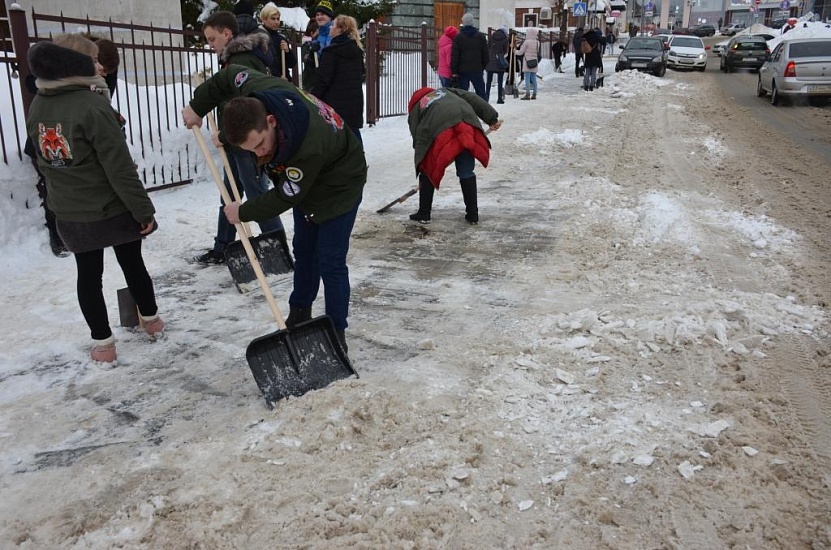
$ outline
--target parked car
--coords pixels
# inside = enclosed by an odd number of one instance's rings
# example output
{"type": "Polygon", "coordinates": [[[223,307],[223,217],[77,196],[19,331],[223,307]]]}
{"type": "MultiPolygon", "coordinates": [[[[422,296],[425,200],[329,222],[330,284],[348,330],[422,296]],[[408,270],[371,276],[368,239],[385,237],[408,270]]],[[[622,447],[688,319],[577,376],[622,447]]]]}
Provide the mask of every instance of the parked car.
{"type": "Polygon", "coordinates": [[[788,17],[784,17],[786,18],[779,18],[772,21],[771,22],[768,26],[771,28],[776,29],[780,29],[787,23],[788,17]]]}
{"type": "Polygon", "coordinates": [[[748,35],[740,35],[732,38],[728,43],[720,62],[720,70],[723,72],[733,72],[740,68],[749,68],[757,72],[765,61],[770,52],[767,43],[763,37],[748,35]]]}
{"type": "Polygon", "coordinates": [[[746,25],[742,23],[734,23],[721,28],[721,34],[725,36],[734,36],[738,32],[745,29],[746,25]]]}
{"type": "Polygon", "coordinates": [[[657,34],[652,37],[657,38],[661,40],[663,45],[665,49],[668,49],[668,42],[672,35],[670,34],[657,34]]]}
{"type": "Polygon", "coordinates": [[[673,35],[668,43],[669,49],[667,60],[667,67],[674,69],[694,69],[702,72],[705,71],[707,62],[707,48],[699,37],[693,36],[673,35]]]}
{"type": "Polygon", "coordinates": [[[714,36],[716,32],[716,28],[712,25],[706,24],[698,25],[689,28],[689,34],[691,34],[700,37],[714,36]]]}
{"type": "Polygon", "coordinates": [[[723,53],[730,39],[726,39],[711,45],[711,52],[715,55],[719,56],[723,55],[723,53]]]}
{"type": "Polygon", "coordinates": [[[791,99],[801,97],[807,98],[810,103],[819,105],[827,103],[831,97],[831,38],[799,38],[781,41],[769,56],[768,60],[761,66],[757,83],[757,94],[760,98],[770,93],[770,103],[777,106],[785,98],[791,99]]]}
{"type": "Polygon", "coordinates": [[[616,73],[623,70],[635,69],[641,71],[649,72],[658,77],[663,77],[666,72],[667,66],[667,51],[664,47],[663,43],[659,38],[653,37],[636,37],[630,39],[625,45],[618,58],[615,68],[616,73]]]}

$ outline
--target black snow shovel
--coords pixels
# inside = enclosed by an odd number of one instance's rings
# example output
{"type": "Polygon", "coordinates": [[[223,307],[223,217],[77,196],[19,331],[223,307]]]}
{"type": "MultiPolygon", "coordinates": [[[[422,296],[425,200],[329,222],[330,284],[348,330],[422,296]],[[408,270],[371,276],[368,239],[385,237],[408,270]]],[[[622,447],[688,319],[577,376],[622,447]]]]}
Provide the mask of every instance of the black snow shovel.
{"type": "MultiPolygon", "coordinates": [[[[311,390],[323,388],[334,381],[358,375],[352,366],[341,344],[330,316],[321,316],[288,329],[271,292],[253,248],[240,223],[234,225],[240,235],[242,244],[280,330],[252,341],[247,348],[246,357],[255,380],[269,407],[275,402],[289,396],[300,396],[311,390]]],[[[192,130],[224,201],[230,205],[231,200],[199,128],[194,126],[192,130]]]]}
{"type": "MultiPolygon", "coordinates": [[[[264,272],[269,275],[280,275],[292,272],[294,268],[294,263],[288,245],[285,230],[276,230],[253,237],[248,223],[241,223],[242,227],[249,239],[264,272]]],[[[256,279],[256,275],[248,259],[241,240],[227,244],[224,253],[225,262],[240,293],[247,291],[250,284],[256,279]]],[[[229,164],[224,148],[219,147],[220,155],[236,201],[241,201],[239,191],[229,164]]],[[[209,113],[208,122],[212,130],[216,130],[216,125],[213,115],[209,113]]]]}
{"type": "MultiPolygon", "coordinates": [[[[394,205],[402,203],[415,194],[419,191],[419,183],[415,187],[386,205],[376,211],[376,213],[383,213],[389,210],[394,205]]],[[[492,130],[490,128],[484,132],[486,136],[491,133],[492,130]]],[[[503,122],[500,119],[499,122],[503,122]]]]}

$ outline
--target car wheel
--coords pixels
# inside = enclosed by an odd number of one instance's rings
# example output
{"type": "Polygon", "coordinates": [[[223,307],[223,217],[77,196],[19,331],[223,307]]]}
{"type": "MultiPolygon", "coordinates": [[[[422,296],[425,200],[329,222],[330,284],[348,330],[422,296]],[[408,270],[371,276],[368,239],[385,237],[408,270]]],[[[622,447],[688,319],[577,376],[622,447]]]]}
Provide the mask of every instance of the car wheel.
{"type": "Polygon", "coordinates": [[[775,106],[780,104],[781,100],[779,93],[777,89],[775,81],[773,81],[771,85],[770,101],[771,105],[775,106]]]}
{"type": "Polygon", "coordinates": [[[706,66],[702,67],[695,69],[699,72],[705,72],[706,68],[706,66]]]}
{"type": "Polygon", "coordinates": [[[616,65],[614,70],[616,71],[614,72],[620,72],[620,66],[618,65],[616,65]]]}
{"type": "Polygon", "coordinates": [[[720,71],[724,73],[726,72],[726,68],[724,63],[724,59],[722,58],[720,62],[720,71]]]}
{"type": "Polygon", "coordinates": [[[666,74],[667,66],[664,64],[663,66],[662,64],[659,70],[659,74],[656,76],[662,77],[666,74]]]}
{"type": "Polygon", "coordinates": [[[762,86],[761,77],[759,77],[757,81],[757,87],[756,91],[757,97],[763,97],[767,94],[766,93],[762,86]]]}

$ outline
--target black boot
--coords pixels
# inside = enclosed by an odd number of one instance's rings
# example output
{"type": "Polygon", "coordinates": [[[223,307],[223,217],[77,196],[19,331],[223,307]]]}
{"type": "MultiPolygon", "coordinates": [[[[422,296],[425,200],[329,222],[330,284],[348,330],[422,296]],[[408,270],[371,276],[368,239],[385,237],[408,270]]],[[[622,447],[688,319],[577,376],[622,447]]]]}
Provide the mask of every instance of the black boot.
{"type": "Polygon", "coordinates": [[[477,194],[476,177],[475,175],[460,181],[461,188],[466,209],[465,219],[471,224],[474,225],[478,224],[479,218],[478,211],[477,194]]]}
{"type": "Polygon", "coordinates": [[[285,321],[287,328],[290,329],[294,328],[298,324],[312,319],[312,308],[310,307],[301,308],[301,307],[290,306],[290,311],[288,316],[285,321]]]}
{"type": "Polygon", "coordinates": [[[43,207],[45,212],[45,224],[48,230],[49,236],[50,247],[54,255],[58,257],[65,257],[69,255],[69,253],[65,245],[56,228],[56,221],[54,213],[48,209],[44,203],[43,207]]]}
{"type": "Polygon", "coordinates": [[[409,220],[417,221],[423,224],[428,224],[431,220],[431,211],[434,192],[434,188],[432,184],[426,176],[421,175],[419,181],[419,208],[417,212],[409,216],[409,220]]]}

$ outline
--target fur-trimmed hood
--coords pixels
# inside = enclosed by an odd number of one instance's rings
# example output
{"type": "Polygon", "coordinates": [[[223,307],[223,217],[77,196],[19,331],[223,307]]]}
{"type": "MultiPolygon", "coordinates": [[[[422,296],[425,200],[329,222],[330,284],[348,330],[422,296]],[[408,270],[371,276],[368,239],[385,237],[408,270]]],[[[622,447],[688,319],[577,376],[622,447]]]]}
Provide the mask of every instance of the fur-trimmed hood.
{"type": "Polygon", "coordinates": [[[39,79],[50,80],[59,80],[77,76],[88,77],[97,77],[97,71],[93,60],[90,56],[71,49],[56,45],[49,41],[40,41],[33,45],[29,50],[27,58],[31,72],[39,79]]]}
{"type": "Polygon", "coordinates": [[[269,55],[269,35],[265,32],[259,30],[245,35],[239,35],[230,40],[223,50],[220,59],[223,64],[227,63],[228,59],[235,54],[250,52],[262,58],[269,55]]]}

